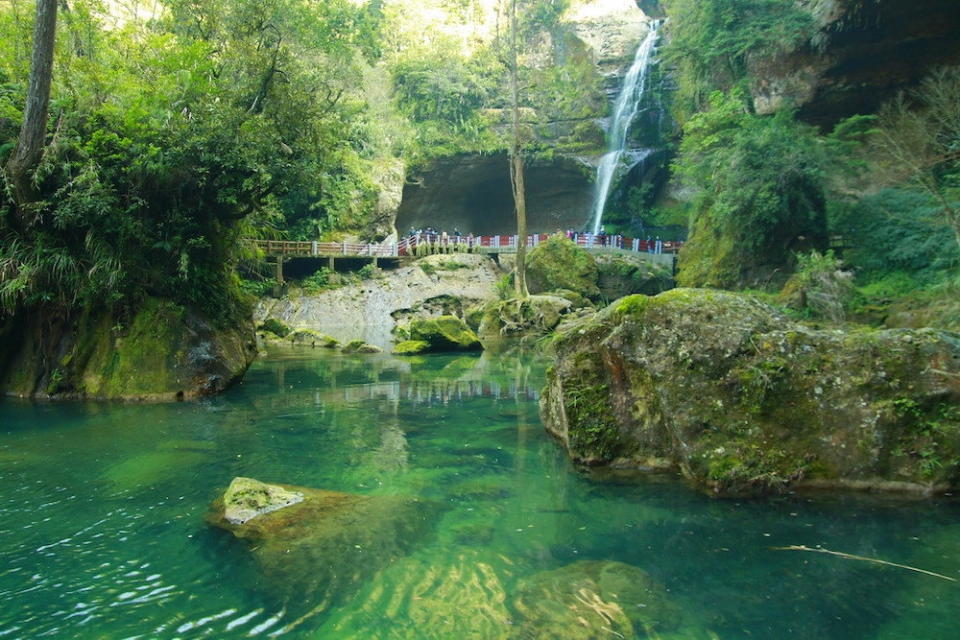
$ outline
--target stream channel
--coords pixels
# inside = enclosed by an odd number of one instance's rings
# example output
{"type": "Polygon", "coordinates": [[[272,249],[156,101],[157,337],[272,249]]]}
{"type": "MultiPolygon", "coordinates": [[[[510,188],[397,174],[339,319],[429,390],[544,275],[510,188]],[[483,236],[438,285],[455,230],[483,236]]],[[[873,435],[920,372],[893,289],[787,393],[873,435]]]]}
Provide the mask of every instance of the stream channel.
{"type": "Polygon", "coordinates": [[[960,583],[891,567],[815,553],[775,550],[777,546],[808,545],[897,562],[960,578],[960,504],[950,498],[928,501],[841,494],[818,494],[758,500],[711,500],[670,475],[630,479],[591,475],[576,469],[542,427],[536,410],[546,364],[514,356],[429,356],[405,360],[386,355],[276,354],[256,362],[240,385],[208,401],[160,405],[0,402],[0,639],[15,638],[481,638],[630,638],[603,600],[616,600],[634,624],[634,637],[751,639],[766,638],[955,638],[960,583]],[[370,553],[370,562],[338,579],[337,588],[297,598],[296,573],[311,567],[289,567],[291,584],[276,570],[267,576],[252,561],[246,544],[202,521],[210,501],[236,476],[373,496],[414,496],[437,507],[401,555],[395,540],[371,544],[384,529],[376,522],[362,523],[354,554],[370,553]],[[590,573],[610,576],[607,593],[562,593],[590,573]],[[627,593],[643,570],[657,592],[627,593]],[[577,619],[595,615],[600,622],[587,631],[577,619]]]}

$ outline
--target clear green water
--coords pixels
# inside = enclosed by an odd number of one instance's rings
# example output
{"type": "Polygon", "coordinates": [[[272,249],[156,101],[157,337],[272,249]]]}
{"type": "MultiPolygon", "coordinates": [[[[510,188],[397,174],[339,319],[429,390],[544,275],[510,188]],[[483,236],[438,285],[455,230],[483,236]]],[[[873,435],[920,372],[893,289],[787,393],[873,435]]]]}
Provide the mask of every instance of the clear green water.
{"type": "MultiPolygon", "coordinates": [[[[959,638],[960,584],[905,571],[816,554],[771,550],[774,546],[804,544],[890,560],[960,577],[960,506],[956,503],[817,496],[755,501],[716,501],[700,495],[673,478],[652,478],[631,482],[586,477],[575,470],[540,425],[536,407],[544,367],[512,358],[428,357],[413,364],[389,357],[285,357],[257,362],[242,385],[209,402],[154,406],[0,403],[0,638],[240,638],[277,635],[292,638],[440,638],[559,637],[519,625],[515,602],[518,586],[533,575],[585,560],[615,560],[644,569],[682,612],[681,622],[656,638],[959,638]],[[391,559],[380,572],[356,576],[327,603],[280,601],[276,587],[251,565],[247,548],[202,522],[208,502],[235,476],[371,495],[415,495],[443,506],[408,556],[391,559]],[[289,626],[310,610],[316,611],[291,630],[289,626]]],[[[612,633],[584,636],[571,626],[569,637],[618,637],[612,633]]]]}

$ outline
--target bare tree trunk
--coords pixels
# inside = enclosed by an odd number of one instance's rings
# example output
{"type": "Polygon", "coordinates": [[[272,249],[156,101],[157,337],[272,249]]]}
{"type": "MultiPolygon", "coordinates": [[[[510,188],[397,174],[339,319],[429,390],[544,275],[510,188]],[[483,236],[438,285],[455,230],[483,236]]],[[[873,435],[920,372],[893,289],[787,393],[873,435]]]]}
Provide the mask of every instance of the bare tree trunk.
{"type": "Polygon", "coordinates": [[[517,38],[516,0],[511,0],[510,11],[511,42],[510,61],[510,80],[512,95],[512,142],[510,154],[510,167],[511,183],[516,212],[518,241],[515,272],[515,290],[518,298],[526,298],[528,294],[525,273],[525,264],[527,233],[524,172],[519,115],[519,92],[517,38]]]}
{"type": "Polygon", "coordinates": [[[31,174],[42,158],[46,134],[54,52],[57,6],[57,0],[37,0],[32,59],[24,117],[16,148],[6,166],[6,172],[12,186],[17,203],[18,216],[23,223],[22,204],[32,200],[31,174]]]}

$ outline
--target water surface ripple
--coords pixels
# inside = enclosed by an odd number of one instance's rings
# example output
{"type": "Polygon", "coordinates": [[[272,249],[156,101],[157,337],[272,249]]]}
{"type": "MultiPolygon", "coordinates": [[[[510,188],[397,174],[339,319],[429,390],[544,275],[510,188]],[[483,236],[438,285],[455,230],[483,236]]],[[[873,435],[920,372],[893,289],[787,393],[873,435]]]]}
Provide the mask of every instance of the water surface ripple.
{"type": "MultiPolygon", "coordinates": [[[[900,570],[826,556],[772,550],[783,545],[822,546],[960,577],[960,508],[955,501],[911,501],[851,495],[789,497],[759,501],[711,500],[668,476],[634,480],[588,476],[575,470],[541,427],[536,409],[545,367],[532,356],[432,356],[403,360],[386,356],[278,355],[256,363],[242,384],[219,398],[199,403],[157,405],[0,403],[0,639],[15,638],[554,638],[542,584],[555,584],[573,568],[634,566],[645,573],[679,614],[664,628],[635,629],[639,638],[954,638],[960,590],[957,584],[900,570]],[[257,564],[244,544],[203,524],[207,504],[235,475],[372,496],[412,496],[438,506],[425,535],[402,554],[373,559],[371,572],[339,577],[334,588],[300,597],[257,564]]],[[[567,638],[594,637],[571,625],[567,638]]]]}

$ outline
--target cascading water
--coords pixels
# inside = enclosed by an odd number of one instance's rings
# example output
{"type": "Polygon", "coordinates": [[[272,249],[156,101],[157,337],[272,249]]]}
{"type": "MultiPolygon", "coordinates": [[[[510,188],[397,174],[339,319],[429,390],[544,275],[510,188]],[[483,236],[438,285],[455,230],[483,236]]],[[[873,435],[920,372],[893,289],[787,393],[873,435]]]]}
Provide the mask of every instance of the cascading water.
{"type": "Polygon", "coordinates": [[[647,75],[659,36],[660,21],[655,21],[650,23],[650,32],[640,45],[615,103],[609,134],[608,152],[604,155],[598,167],[592,221],[592,234],[600,233],[604,209],[615,174],[626,149],[628,131],[638,109],[646,88],[647,75]]]}

